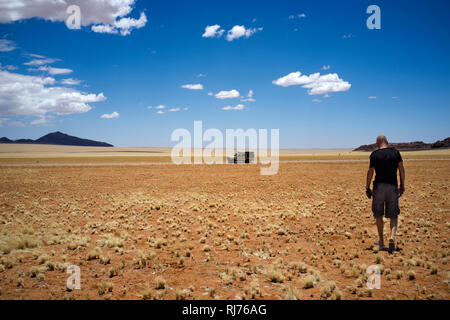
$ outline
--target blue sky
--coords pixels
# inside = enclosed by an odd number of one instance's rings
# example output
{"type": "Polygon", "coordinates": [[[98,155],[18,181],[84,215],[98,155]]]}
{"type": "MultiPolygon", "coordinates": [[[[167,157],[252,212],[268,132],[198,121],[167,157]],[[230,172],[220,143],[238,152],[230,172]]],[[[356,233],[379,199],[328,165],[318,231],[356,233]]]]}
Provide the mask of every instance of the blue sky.
{"type": "MultiPolygon", "coordinates": [[[[285,148],[320,148],[353,147],[372,142],[378,134],[384,134],[392,141],[422,140],[429,142],[450,136],[448,121],[450,114],[449,56],[450,42],[449,1],[439,1],[160,1],[124,0],[133,3],[127,17],[137,20],[143,11],[147,20],[145,25],[130,29],[128,35],[102,33],[94,32],[89,21],[78,30],[69,30],[51,5],[32,17],[15,20],[5,13],[0,15],[0,61],[4,79],[0,93],[0,135],[12,138],[36,138],[53,131],[61,131],[76,136],[109,142],[117,146],[173,146],[170,137],[172,131],[178,128],[193,130],[193,120],[202,120],[204,128],[280,128],[280,147],[285,148]],[[92,94],[97,102],[86,102],[91,110],[77,109],[57,115],[58,106],[36,109],[32,106],[21,106],[28,101],[25,96],[11,104],[6,85],[15,79],[12,74],[55,79],[46,87],[61,87],[83,95],[92,94]],[[310,95],[303,85],[280,86],[272,82],[297,71],[306,76],[336,74],[341,84],[348,83],[341,91],[310,95]],[[366,8],[373,3],[381,8],[381,30],[369,30],[366,26],[366,8]],[[235,26],[243,26],[253,34],[227,41],[227,32],[235,26]],[[203,37],[206,26],[220,25],[222,37],[203,37]],[[240,92],[238,98],[218,99],[216,93],[232,90],[240,92]],[[50,68],[64,68],[73,71],[66,74],[51,74],[50,68]],[[181,87],[187,84],[201,84],[204,90],[191,90],[181,87]],[[30,66],[30,60],[55,59],[45,64],[30,66]],[[63,84],[62,79],[82,80],[81,84],[63,84]],[[117,112],[120,117],[108,119],[101,116],[117,112]],[[240,110],[222,110],[227,106],[235,107],[240,110]],[[250,89],[253,101],[247,101],[250,89]],[[1,44],[10,48],[2,50],[1,44]],[[43,66],[48,69],[33,70],[43,66]],[[165,109],[155,109],[162,104],[165,109]]],[[[87,3],[79,0],[83,22],[83,12],[90,10],[87,3]]],[[[101,23],[114,25],[108,17],[101,17],[101,23]]],[[[32,81],[26,78],[17,81],[32,81]]]]}

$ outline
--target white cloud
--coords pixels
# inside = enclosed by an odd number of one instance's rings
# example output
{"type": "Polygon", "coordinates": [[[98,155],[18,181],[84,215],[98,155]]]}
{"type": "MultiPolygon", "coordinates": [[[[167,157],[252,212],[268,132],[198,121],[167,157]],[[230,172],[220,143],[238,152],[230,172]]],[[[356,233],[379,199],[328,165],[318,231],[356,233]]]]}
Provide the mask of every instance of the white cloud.
{"type": "Polygon", "coordinates": [[[58,59],[47,58],[43,57],[45,58],[34,59],[28,62],[24,63],[24,65],[33,66],[39,66],[47,64],[51,64],[57,61],[61,61],[58,59]]]}
{"type": "Polygon", "coordinates": [[[315,73],[308,76],[300,74],[302,73],[298,71],[289,74],[276,80],[272,81],[273,84],[285,87],[296,85],[302,85],[303,88],[308,88],[308,95],[324,94],[326,95],[331,92],[337,92],[348,91],[352,85],[349,82],[345,81],[339,77],[337,73],[322,75],[319,73],[315,73]]]}
{"type": "Polygon", "coordinates": [[[118,32],[118,31],[114,26],[108,25],[95,25],[91,27],[91,29],[92,31],[98,33],[115,34],[119,33],[118,32]]]}
{"type": "Polygon", "coordinates": [[[185,84],[187,85],[183,85],[180,87],[185,88],[191,90],[203,90],[203,85],[201,84],[185,84]]]}
{"type": "Polygon", "coordinates": [[[378,97],[374,96],[369,96],[368,99],[375,99],[378,97]]]}
{"type": "Polygon", "coordinates": [[[224,32],[226,30],[220,29],[220,25],[216,24],[217,25],[213,25],[205,27],[205,31],[202,35],[202,37],[207,38],[220,38],[224,32]]]}
{"type": "Polygon", "coordinates": [[[213,96],[214,95],[213,92],[208,92],[208,96],[213,96]]]}
{"type": "Polygon", "coordinates": [[[311,81],[310,83],[303,86],[304,88],[308,88],[308,95],[326,94],[332,92],[342,92],[347,91],[351,88],[351,84],[343,79],[339,78],[338,74],[334,73],[321,76],[320,73],[314,73],[316,74],[310,75],[311,81]]]}
{"type": "Polygon", "coordinates": [[[106,99],[103,93],[97,94],[87,94],[71,88],[54,86],[56,80],[51,77],[32,76],[0,70],[0,116],[21,116],[26,115],[42,117],[49,113],[61,115],[84,113],[91,109],[89,103],[104,101],[106,99]]]}
{"type": "MultiPolygon", "coordinates": [[[[0,39],[0,52],[8,52],[12,51],[16,49],[16,46],[14,42],[10,40],[4,39],[0,39]]],[[[1,8],[1,4],[0,3],[0,8],[1,8]]],[[[0,10],[1,13],[1,9],[0,10]]]]}
{"type": "Polygon", "coordinates": [[[120,30],[120,34],[124,36],[129,35],[133,29],[139,29],[145,26],[147,22],[147,18],[144,12],[142,12],[139,19],[135,19],[126,17],[122,18],[119,20],[115,21],[112,25],[108,24],[104,24],[96,25],[92,26],[91,30],[97,33],[117,34],[120,30]]]}
{"type": "Polygon", "coordinates": [[[155,113],[158,114],[164,114],[167,112],[173,112],[186,111],[189,109],[186,107],[182,108],[178,107],[165,108],[167,107],[164,105],[159,105],[155,107],[149,106],[146,108],[150,109],[154,109],[159,110],[155,113]]]}
{"type": "Polygon", "coordinates": [[[8,125],[14,127],[25,127],[25,124],[23,122],[19,121],[12,120],[8,122],[8,125]]]}
{"type": "Polygon", "coordinates": [[[134,19],[125,17],[121,19],[114,24],[117,28],[121,30],[121,34],[123,35],[127,35],[131,33],[131,30],[136,29],[134,28],[139,29],[145,26],[148,20],[144,12],[143,11],[140,15],[139,19],[134,19]]]}
{"type": "Polygon", "coordinates": [[[244,109],[245,109],[245,105],[241,104],[239,104],[235,106],[226,106],[221,109],[227,111],[232,110],[236,110],[240,111],[244,109]]]}
{"type": "Polygon", "coordinates": [[[290,15],[289,18],[290,19],[292,20],[298,18],[306,18],[306,14],[302,13],[300,14],[294,15],[290,15]]]}
{"type": "Polygon", "coordinates": [[[44,117],[39,117],[41,118],[31,121],[31,125],[37,125],[46,124],[48,122],[46,118],[44,117]]]}
{"type": "Polygon", "coordinates": [[[46,57],[41,55],[29,53],[27,55],[34,58],[41,59],[45,59],[46,57]]]}
{"type": "Polygon", "coordinates": [[[344,39],[352,38],[353,36],[350,32],[349,34],[345,34],[341,37],[344,39]]]}
{"type": "Polygon", "coordinates": [[[132,11],[136,1],[134,0],[71,0],[70,2],[63,0],[44,0],[34,1],[12,0],[0,1],[0,23],[8,23],[33,18],[40,18],[54,22],[65,22],[69,16],[66,11],[69,5],[78,5],[81,10],[81,22],[82,26],[88,26],[95,25],[96,32],[102,32],[109,28],[103,28],[98,26],[109,26],[124,35],[130,34],[131,30],[141,28],[147,23],[146,14],[142,12],[139,19],[135,19],[127,17],[132,11]]]}
{"type": "Polygon", "coordinates": [[[119,118],[119,114],[118,112],[114,112],[110,114],[105,114],[101,115],[101,118],[106,119],[112,119],[119,118]]]}
{"type": "Polygon", "coordinates": [[[226,40],[230,41],[246,36],[244,37],[248,38],[252,35],[258,31],[262,31],[263,29],[262,27],[258,28],[250,28],[246,29],[245,26],[235,25],[232,29],[228,31],[226,36],[226,40]]]}
{"type": "Polygon", "coordinates": [[[309,77],[305,75],[301,75],[301,72],[297,71],[298,72],[292,72],[287,75],[271,82],[274,84],[280,86],[286,87],[296,85],[300,85],[305,84],[310,82],[309,77]]]}
{"type": "Polygon", "coordinates": [[[26,125],[23,122],[12,120],[8,118],[0,118],[0,128],[4,126],[15,127],[23,127],[26,125]]]}
{"type": "Polygon", "coordinates": [[[27,70],[30,71],[42,71],[47,72],[51,75],[55,75],[72,73],[74,71],[73,70],[65,68],[57,68],[48,66],[48,64],[51,64],[58,61],[62,61],[60,59],[48,58],[44,56],[32,54],[27,55],[37,59],[34,59],[28,62],[24,63],[24,65],[38,67],[37,69],[33,69],[31,68],[27,70]]]}
{"type": "Polygon", "coordinates": [[[2,65],[0,61],[0,69],[8,70],[10,71],[19,69],[17,68],[19,67],[12,65],[2,65]]]}
{"type": "Polygon", "coordinates": [[[206,74],[203,74],[201,73],[196,76],[197,78],[206,77],[206,74]]]}
{"type": "Polygon", "coordinates": [[[330,69],[331,68],[330,65],[324,65],[323,67],[322,65],[322,70],[324,70],[325,71],[330,69]]]}
{"type": "Polygon", "coordinates": [[[239,91],[238,91],[234,89],[233,90],[227,91],[221,91],[214,96],[218,99],[225,99],[234,98],[238,98],[240,95],[239,91]]]}
{"type": "Polygon", "coordinates": [[[61,80],[61,83],[67,85],[79,85],[82,81],[77,79],[69,78],[61,80]]]}
{"type": "Polygon", "coordinates": [[[392,96],[392,99],[398,99],[398,97],[396,96],[392,96]]]}
{"type": "Polygon", "coordinates": [[[62,68],[56,68],[48,66],[42,66],[36,69],[30,68],[26,70],[30,71],[34,71],[32,72],[39,71],[43,71],[48,73],[51,75],[55,75],[68,74],[73,72],[73,70],[72,69],[62,68]]]}
{"type": "Polygon", "coordinates": [[[316,103],[320,103],[323,101],[319,99],[313,99],[312,101],[316,103]]]}
{"type": "Polygon", "coordinates": [[[248,95],[247,93],[247,98],[242,98],[241,101],[246,102],[253,102],[257,101],[253,98],[254,93],[253,90],[249,90],[248,95]]]}

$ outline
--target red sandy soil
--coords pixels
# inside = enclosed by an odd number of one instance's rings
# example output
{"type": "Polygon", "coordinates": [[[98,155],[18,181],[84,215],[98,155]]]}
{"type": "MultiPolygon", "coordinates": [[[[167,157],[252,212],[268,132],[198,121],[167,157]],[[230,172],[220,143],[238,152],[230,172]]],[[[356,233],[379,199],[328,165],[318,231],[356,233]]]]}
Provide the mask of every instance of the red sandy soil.
{"type": "Polygon", "coordinates": [[[188,165],[70,167],[0,167],[0,299],[258,299],[449,299],[449,201],[450,161],[413,161],[405,163],[407,178],[407,191],[400,201],[401,211],[398,236],[399,251],[390,254],[372,249],[377,236],[364,186],[367,163],[281,163],[278,175],[261,176],[257,165],[188,165]],[[65,265],[78,265],[81,271],[81,290],[67,291],[65,265]],[[378,263],[382,270],[381,289],[368,290],[366,286],[366,267],[378,263]],[[157,277],[166,280],[164,285],[157,289],[157,277]],[[310,277],[314,288],[305,288],[305,283],[310,277]]]}

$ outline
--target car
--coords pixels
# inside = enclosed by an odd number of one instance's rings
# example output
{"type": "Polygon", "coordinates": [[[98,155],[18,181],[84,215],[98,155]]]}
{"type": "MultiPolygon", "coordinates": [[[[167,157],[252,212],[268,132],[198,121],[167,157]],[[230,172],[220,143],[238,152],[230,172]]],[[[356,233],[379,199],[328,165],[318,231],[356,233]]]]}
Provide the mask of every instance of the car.
{"type": "Polygon", "coordinates": [[[227,158],[229,163],[236,163],[234,164],[243,163],[254,163],[254,152],[251,152],[247,151],[245,152],[239,152],[235,153],[233,157],[229,157],[227,158]]]}

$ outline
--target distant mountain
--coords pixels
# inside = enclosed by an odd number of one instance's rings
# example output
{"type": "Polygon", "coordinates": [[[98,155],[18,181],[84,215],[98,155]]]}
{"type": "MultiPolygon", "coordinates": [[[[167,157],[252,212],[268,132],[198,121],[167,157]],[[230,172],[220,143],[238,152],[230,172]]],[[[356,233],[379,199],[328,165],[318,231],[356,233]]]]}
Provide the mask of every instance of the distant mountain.
{"type": "Polygon", "coordinates": [[[447,139],[437,141],[431,145],[431,148],[449,148],[450,146],[450,137],[446,138],[447,139]]]}
{"type": "MultiPolygon", "coordinates": [[[[427,150],[433,149],[444,148],[450,148],[450,137],[443,140],[440,140],[433,143],[425,143],[421,141],[410,142],[404,143],[389,143],[390,146],[392,146],[401,151],[427,150]]],[[[369,145],[362,145],[352,151],[372,151],[376,150],[376,144],[371,144],[369,145]]]]}
{"type": "Polygon", "coordinates": [[[1,137],[3,138],[0,138],[0,143],[13,143],[13,141],[5,137],[1,137]]]}
{"type": "Polygon", "coordinates": [[[30,139],[17,139],[19,140],[11,141],[11,143],[27,144],[35,143],[34,142],[34,140],[30,139]]]}
{"type": "Polygon", "coordinates": [[[113,145],[103,142],[101,142],[85,139],[80,138],[73,136],[68,135],[59,131],[57,132],[50,133],[36,140],[28,139],[11,140],[5,137],[0,138],[0,143],[11,143],[34,144],[44,144],[57,145],[80,146],[86,146],[109,147],[113,147],[113,145]]]}

